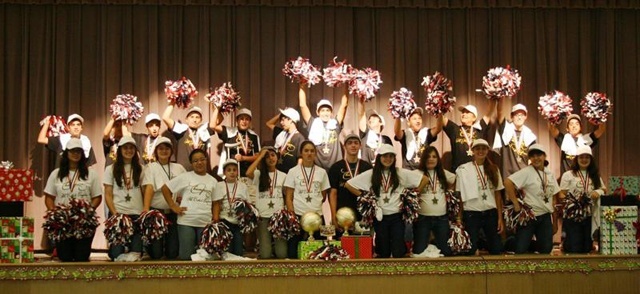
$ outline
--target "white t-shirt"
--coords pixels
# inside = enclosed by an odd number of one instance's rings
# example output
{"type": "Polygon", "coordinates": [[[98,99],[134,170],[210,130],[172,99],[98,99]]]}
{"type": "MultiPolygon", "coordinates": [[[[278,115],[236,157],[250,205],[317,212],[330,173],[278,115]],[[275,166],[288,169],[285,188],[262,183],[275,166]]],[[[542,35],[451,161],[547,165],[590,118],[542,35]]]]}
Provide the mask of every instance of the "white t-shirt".
{"type": "Polygon", "coordinates": [[[44,192],[55,197],[54,205],[67,204],[74,198],[83,199],[90,203],[92,198],[102,196],[102,187],[96,172],[89,168],[87,179],[84,180],[79,177],[79,173],[76,179],[76,171],[70,171],[68,176],[61,181],[58,177],[59,167],[50,174],[45,187],[44,192]]]}
{"type": "Polygon", "coordinates": [[[323,191],[330,189],[330,183],[326,171],[315,164],[312,168],[305,168],[307,176],[311,178],[309,186],[308,188],[302,170],[302,166],[300,164],[290,169],[285,179],[284,186],[290,188],[294,188],[293,197],[294,214],[301,215],[307,212],[315,212],[322,215],[322,211],[323,191]]]}
{"type": "MultiPolygon", "coordinates": [[[[447,208],[445,195],[445,191],[443,188],[434,171],[430,171],[432,177],[427,177],[434,180],[436,182],[429,181],[427,186],[423,190],[420,195],[420,209],[419,214],[429,216],[441,216],[447,214],[447,208]]],[[[447,183],[445,186],[452,185],[456,180],[456,175],[446,170],[444,170],[447,183]]]]}
{"type": "Polygon", "coordinates": [[[228,183],[223,181],[216,183],[213,192],[213,201],[221,201],[220,218],[228,221],[233,224],[238,224],[239,220],[237,219],[236,214],[232,209],[233,202],[237,199],[249,200],[248,188],[243,182],[237,181],[234,183],[228,183]],[[235,188],[235,196],[234,193],[234,186],[235,188]]]}
{"type": "MultiPolygon", "coordinates": [[[[401,202],[400,195],[405,188],[415,188],[419,186],[423,176],[422,171],[416,170],[412,171],[396,167],[399,180],[399,185],[396,189],[392,191],[392,184],[390,184],[388,190],[385,192],[384,183],[381,183],[380,195],[377,199],[378,206],[382,209],[383,215],[388,215],[398,213],[400,212],[400,208],[401,202]]],[[[348,184],[357,189],[362,190],[369,191],[372,186],[371,179],[373,170],[368,170],[347,181],[348,184]]],[[[383,171],[383,176],[388,176],[390,172],[386,171],[383,171]]]]}
{"type": "MultiPolygon", "coordinates": [[[[113,196],[113,201],[115,208],[118,213],[130,215],[139,215],[143,208],[143,195],[140,183],[136,187],[133,179],[131,179],[131,186],[127,188],[123,178],[122,186],[118,186],[114,177],[113,176],[113,165],[108,165],[104,172],[103,184],[106,185],[112,186],[113,196]]],[[[129,177],[131,172],[132,174],[131,164],[125,164],[124,169],[129,177]]],[[[141,174],[141,179],[145,177],[141,174]]]]}
{"type": "Polygon", "coordinates": [[[255,169],[253,182],[255,187],[255,190],[258,191],[256,206],[261,217],[266,218],[270,218],[274,213],[283,209],[285,205],[284,200],[283,188],[286,176],[286,174],[278,170],[269,173],[270,182],[276,177],[275,186],[270,193],[269,189],[263,192],[259,192],[259,187],[260,171],[255,169]]]}
{"type": "Polygon", "coordinates": [[[551,213],[554,211],[553,202],[553,196],[558,193],[560,189],[555,179],[555,177],[548,167],[544,167],[544,171],[539,171],[532,166],[529,166],[509,176],[509,178],[515,185],[518,189],[522,189],[524,192],[524,202],[531,206],[535,215],[538,216],[547,213],[551,213]],[[544,180],[544,190],[543,187],[543,178],[544,180]]]}
{"type": "Polygon", "coordinates": [[[218,181],[208,174],[204,175],[199,175],[192,171],[178,175],[176,178],[169,181],[166,185],[172,193],[176,193],[182,196],[181,207],[186,207],[187,209],[183,215],[178,216],[177,223],[181,225],[196,227],[203,227],[212,221],[212,215],[211,211],[213,198],[213,188],[218,181]]]}
{"type": "Polygon", "coordinates": [[[463,200],[463,209],[466,211],[484,211],[497,208],[495,196],[495,191],[499,191],[504,189],[503,181],[499,170],[497,170],[498,182],[497,188],[494,186],[485,173],[484,165],[477,165],[481,175],[480,176],[473,161],[461,165],[456,171],[457,178],[456,187],[456,191],[459,191],[463,200]],[[485,178],[485,185],[482,184],[481,180],[481,176],[485,178]]]}
{"type": "MultiPolygon", "coordinates": [[[[177,163],[171,163],[167,165],[162,165],[157,162],[152,162],[147,165],[144,173],[144,177],[142,182],[142,186],[151,185],[154,192],[150,207],[160,209],[170,209],[169,205],[163,197],[162,186],[172,179],[186,171],[183,166],[177,163]]],[[[177,195],[174,192],[174,201],[177,195]]]]}
{"type": "MultiPolygon", "coordinates": [[[[586,192],[590,195],[590,192],[594,191],[594,187],[593,183],[586,173],[582,173],[582,178],[588,181],[588,186],[586,191],[584,191],[584,185],[580,177],[575,175],[573,171],[567,171],[561,176],[560,190],[566,190],[575,195],[583,194],[581,193],[586,192]]],[[[600,177],[600,188],[596,191],[601,197],[604,193],[605,185],[600,177]]]]}

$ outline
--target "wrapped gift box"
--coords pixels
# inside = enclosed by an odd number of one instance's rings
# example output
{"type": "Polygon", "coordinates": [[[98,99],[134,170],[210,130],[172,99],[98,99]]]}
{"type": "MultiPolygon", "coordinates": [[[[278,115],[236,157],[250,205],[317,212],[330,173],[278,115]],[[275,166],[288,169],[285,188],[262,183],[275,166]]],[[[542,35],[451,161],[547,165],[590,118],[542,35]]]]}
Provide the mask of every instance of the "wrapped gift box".
{"type": "Polygon", "coordinates": [[[33,170],[9,169],[0,168],[0,201],[31,201],[33,196],[33,170]]]}
{"type": "Polygon", "coordinates": [[[635,206],[602,206],[601,211],[601,237],[600,252],[604,255],[630,255],[637,254],[636,229],[632,224],[638,220],[638,208],[635,206]]]}
{"type": "Polygon", "coordinates": [[[351,259],[369,259],[373,258],[373,237],[369,236],[356,236],[352,235],[346,236],[343,235],[341,239],[342,247],[348,252],[351,259]]]}
{"type": "Polygon", "coordinates": [[[34,219],[26,217],[0,217],[0,263],[25,263],[34,261],[34,219]]]}
{"type": "Polygon", "coordinates": [[[332,244],[337,246],[341,246],[341,242],[339,241],[316,240],[314,241],[303,241],[298,243],[298,258],[301,259],[308,259],[309,254],[323,246],[327,241],[329,243],[327,244],[332,244]]]}
{"type": "Polygon", "coordinates": [[[609,179],[609,185],[608,190],[612,193],[622,186],[620,185],[622,184],[625,190],[627,195],[640,195],[640,176],[611,176],[609,179]]]}

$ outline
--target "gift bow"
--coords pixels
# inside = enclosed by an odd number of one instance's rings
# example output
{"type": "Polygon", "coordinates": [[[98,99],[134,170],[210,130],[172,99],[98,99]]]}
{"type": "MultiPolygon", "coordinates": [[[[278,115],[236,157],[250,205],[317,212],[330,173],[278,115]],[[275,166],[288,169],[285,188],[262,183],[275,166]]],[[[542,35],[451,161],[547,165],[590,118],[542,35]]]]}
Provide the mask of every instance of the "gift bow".
{"type": "Polygon", "coordinates": [[[624,178],[622,177],[620,177],[619,182],[619,187],[614,190],[613,194],[615,195],[619,195],[621,202],[624,202],[624,198],[626,197],[626,190],[624,187],[624,178]]]}
{"type": "Polygon", "coordinates": [[[12,169],[14,166],[14,164],[12,162],[8,161],[3,161],[0,163],[0,167],[6,170],[12,169]]]}

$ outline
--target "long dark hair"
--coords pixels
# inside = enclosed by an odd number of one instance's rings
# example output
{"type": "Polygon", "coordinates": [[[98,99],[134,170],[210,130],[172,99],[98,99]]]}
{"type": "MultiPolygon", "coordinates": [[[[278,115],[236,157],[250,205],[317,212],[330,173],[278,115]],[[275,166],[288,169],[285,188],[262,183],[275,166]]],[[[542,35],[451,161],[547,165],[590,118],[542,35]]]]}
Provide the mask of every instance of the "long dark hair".
{"type": "MultiPolygon", "coordinates": [[[[266,162],[265,158],[262,158],[259,168],[260,172],[259,183],[259,192],[269,191],[267,190],[270,188],[270,184],[269,169],[266,162]]],[[[279,153],[274,150],[270,149],[267,152],[267,154],[271,153],[275,153],[278,158],[279,158],[279,153]]],[[[275,172],[277,173],[277,168],[275,172]]]]}
{"type": "MultiPolygon", "coordinates": [[[[69,169],[70,163],[68,157],[69,150],[65,149],[62,154],[62,158],[61,159],[58,173],[58,177],[60,181],[61,181],[69,175],[69,169]]],[[[80,179],[85,180],[88,178],[88,169],[87,162],[88,160],[85,155],[84,150],[82,150],[81,158],[77,165],[77,171],[75,172],[80,172],[79,177],[80,179]]]]}
{"type": "MultiPolygon", "coordinates": [[[[590,155],[591,158],[590,163],[586,170],[589,178],[593,184],[594,188],[595,189],[599,189],[601,186],[600,175],[599,170],[596,163],[595,162],[594,157],[590,155]]],[[[572,162],[571,169],[575,177],[580,172],[580,168],[578,162],[578,156],[575,156],[572,162]]]]}
{"type": "Polygon", "coordinates": [[[492,162],[488,157],[485,158],[484,167],[484,172],[487,177],[491,183],[492,183],[494,188],[498,186],[499,182],[499,178],[498,175],[499,171],[497,165],[492,162]]]}
{"type": "Polygon", "coordinates": [[[441,158],[437,149],[432,146],[428,146],[422,153],[419,164],[419,168],[425,175],[429,175],[428,170],[426,166],[429,155],[433,154],[434,152],[437,158],[437,163],[434,169],[437,178],[444,192],[447,190],[447,180],[445,174],[444,167],[443,169],[441,158]]]}
{"type": "MultiPolygon", "coordinates": [[[[112,175],[116,182],[119,187],[123,187],[123,181],[125,174],[125,167],[124,158],[122,154],[122,146],[118,146],[116,154],[117,156],[113,166],[112,175]]],[[[142,171],[142,167],[140,163],[140,159],[137,150],[137,145],[136,147],[136,152],[135,152],[131,162],[132,170],[132,175],[134,186],[139,186],[140,180],[140,176],[142,171]]]]}
{"type": "MultiPolygon", "coordinates": [[[[377,198],[380,196],[380,191],[383,181],[382,175],[383,173],[384,167],[381,161],[382,154],[377,154],[372,172],[371,183],[372,183],[371,188],[377,198]]],[[[392,164],[389,168],[390,172],[390,176],[392,187],[391,194],[399,185],[399,179],[396,166],[396,160],[395,157],[392,164]]]]}

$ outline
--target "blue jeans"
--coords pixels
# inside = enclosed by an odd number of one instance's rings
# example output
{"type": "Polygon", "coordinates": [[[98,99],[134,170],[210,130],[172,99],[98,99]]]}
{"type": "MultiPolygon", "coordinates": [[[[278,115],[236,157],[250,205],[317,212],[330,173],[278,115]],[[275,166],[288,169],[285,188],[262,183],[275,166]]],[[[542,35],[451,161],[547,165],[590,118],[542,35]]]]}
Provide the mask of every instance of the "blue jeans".
{"type": "Polygon", "coordinates": [[[152,259],[159,259],[164,256],[168,259],[175,259],[178,255],[179,245],[177,227],[177,214],[172,212],[163,215],[172,223],[168,225],[168,232],[161,239],[152,241],[147,248],[147,251],[152,259]]]}
{"type": "Polygon", "coordinates": [[[405,257],[407,248],[404,241],[405,231],[405,224],[402,218],[402,213],[395,213],[397,214],[384,215],[382,221],[374,221],[375,239],[376,248],[375,249],[379,258],[388,258],[392,256],[395,258],[401,258],[405,257]]]}
{"type": "Polygon", "coordinates": [[[589,253],[592,248],[591,223],[591,219],[590,217],[580,222],[577,222],[573,220],[567,219],[563,219],[563,228],[566,234],[563,244],[564,252],[571,253],[589,253]]]}
{"type": "Polygon", "coordinates": [[[537,247],[537,252],[546,254],[551,252],[553,245],[553,229],[551,216],[550,212],[536,217],[538,219],[530,221],[528,225],[523,227],[517,227],[516,236],[516,244],[515,253],[518,254],[526,253],[529,248],[532,238],[535,234],[537,247]]]}
{"type": "Polygon", "coordinates": [[[141,237],[141,233],[135,224],[135,221],[138,219],[139,215],[128,215],[134,223],[134,233],[129,243],[125,245],[121,245],[109,246],[108,255],[112,261],[116,259],[119,255],[127,252],[127,247],[129,252],[137,252],[141,254],[143,245],[141,237]]]}
{"type": "Polygon", "coordinates": [[[418,219],[413,225],[414,240],[413,249],[413,254],[418,254],[424,251],[427,247],[429,243],[430,233],[434,232],[435,242],[436,245],[443,255],[448,256],[452,254],[451,250],[447,242],[449,237],[450,230],[448,217],[446,214],[441,216],[429,216],[419,215],[418,219]]]}
{"type": "Polygon", "coordinates": [[[179,243],[179,251],[178,258],[182,260],[191,260],[191,255],[196,253],[196,247],[200,242],[204,227],[195,227],[177,224],[177,228],[179,243]]]}
{"type": "Polygon", "coordinates": [[[233,234],[233,238],[230,244],[228,251],[230,253],[239,256],[243,256],[244,249],[243,246],[243,233],[242,233],[239,225],[235,224],[233,224],[225,220],[223,220],[223,224],[224,223],[229,227],[232,234],[233,234]]]}
{"type": "Polygon", "coordinates": [[[476,253],[479,237],[479,233],[482,228],[487,239],[487,248],[490,254],[500,254],[503,250],[503,246],[501,237],[498,233],[498,217],[497,208],[484,211],[463,211],[463,216],[464,226],[470,237],[472,247],[469,253],[470,256],[476,253]]]}

